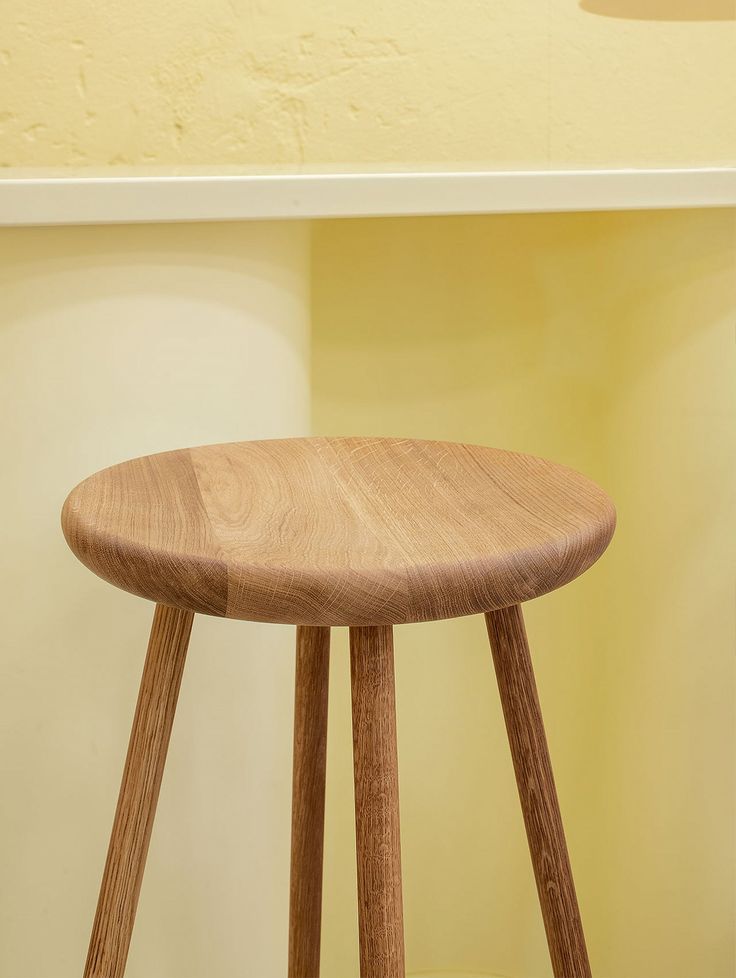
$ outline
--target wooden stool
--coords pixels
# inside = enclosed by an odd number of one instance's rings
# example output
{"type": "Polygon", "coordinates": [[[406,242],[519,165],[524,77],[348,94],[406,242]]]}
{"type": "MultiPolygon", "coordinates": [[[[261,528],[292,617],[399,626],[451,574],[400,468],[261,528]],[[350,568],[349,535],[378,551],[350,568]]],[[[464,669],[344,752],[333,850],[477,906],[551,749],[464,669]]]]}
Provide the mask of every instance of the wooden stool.
{"type": "Polygon", "coordinates": [[[350,627],[360,959],[361,978],[398,978],[405,975],[392,630],[392,625],[485,613],[555,978],[586,978],[590,970],[520,605],[576,578],[602,554],[614,531],[615,511],[606,494],[579,473],[534,457],[468,445],[426,441],[356,438],[308,438],[215,445],[139,458],[105,470],[80,483],[65,502],[62,519],[65,537],[77,557],[103,579],[157,604],[85,970],[85,978],[119,978],[123,975],[188,642],[194,613],[297,625],[288,978],[316,978],[319,972],[329,639],[331,626],[350,627]]]}

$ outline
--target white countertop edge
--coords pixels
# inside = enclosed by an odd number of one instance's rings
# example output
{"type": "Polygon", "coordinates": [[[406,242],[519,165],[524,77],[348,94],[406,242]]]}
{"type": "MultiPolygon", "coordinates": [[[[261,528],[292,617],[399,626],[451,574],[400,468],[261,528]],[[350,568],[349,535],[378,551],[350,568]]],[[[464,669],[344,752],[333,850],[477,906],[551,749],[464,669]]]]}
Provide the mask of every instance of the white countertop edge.
{"type": "Polygon", "coordinates": [[[204,174],[48,175],[0,175],[0,226],[33,226],[192,221],[216,221],[391,216],[594,211],[644,209],[736,207],[736,167],[713,168],[507,171],[326,172],[263,174],[204,174]]]}

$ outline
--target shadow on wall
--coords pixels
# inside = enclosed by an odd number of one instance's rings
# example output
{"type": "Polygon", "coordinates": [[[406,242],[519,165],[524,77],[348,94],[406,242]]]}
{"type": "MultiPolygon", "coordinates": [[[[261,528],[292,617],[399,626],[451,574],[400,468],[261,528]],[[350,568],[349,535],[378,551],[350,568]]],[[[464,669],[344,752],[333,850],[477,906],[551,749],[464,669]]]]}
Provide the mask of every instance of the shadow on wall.
{"type": "Polygon", "coordinates": [[[624,19],[666,21],[736,21],[736,0],[581,0],[580,7],[585,12],[604,16],[624,19]]]}

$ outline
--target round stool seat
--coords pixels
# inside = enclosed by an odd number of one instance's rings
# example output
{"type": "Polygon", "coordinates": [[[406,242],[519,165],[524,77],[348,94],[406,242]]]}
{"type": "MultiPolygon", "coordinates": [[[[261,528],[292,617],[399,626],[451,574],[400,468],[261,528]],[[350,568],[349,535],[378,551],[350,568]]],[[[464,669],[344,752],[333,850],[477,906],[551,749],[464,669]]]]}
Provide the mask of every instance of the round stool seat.
{"type": "Polygon", "coordinates": [[[536,457],[477,446],[433,441],[374,438],[303,438],[212,445],[142,457],[102,470],[75,487],[65,504],[61,523],[70,548],[92,571],[118,587],[161,604],[228,618],[308,625],[384,625],[455,617],[507,607],[553,590],[583,573],[604,552],[616,525],[613,504],[600,488],[573,470],[536,457]]]}

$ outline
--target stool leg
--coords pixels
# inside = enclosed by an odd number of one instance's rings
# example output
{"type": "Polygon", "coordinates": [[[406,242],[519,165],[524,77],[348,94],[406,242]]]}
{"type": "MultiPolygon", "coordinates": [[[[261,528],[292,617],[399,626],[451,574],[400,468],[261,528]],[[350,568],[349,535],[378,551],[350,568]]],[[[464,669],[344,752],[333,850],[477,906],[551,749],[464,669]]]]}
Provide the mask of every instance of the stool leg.
{"type": "Polygon", "coordinates": [[[399,808],[392,628],[388,626],[350,628],[350,635],[358,891],[358,907],[361,978],[405,978],[399,818],[399,808]]]}
{"type": "Polygon", "coordinates": [[[123,978],[146,858],[193,618],[192,612],[156,605],[149,643],[108,852],[83,978],[123,978]]]}
{"type": "Polygon", "coordinates": [[[296,657],[291,853],[288,978],[318,978],[320,965],[320,949],[325,793],[330,630],[326,627],[301,627],[297,628],[296,657]]]}
{"type": "Polygon", "coordinates": [[[555,978],[590,978],[591,974],[542,718],[521,609],[518,605],[485,614],[500,694],[547,938],[555,978]]]}

